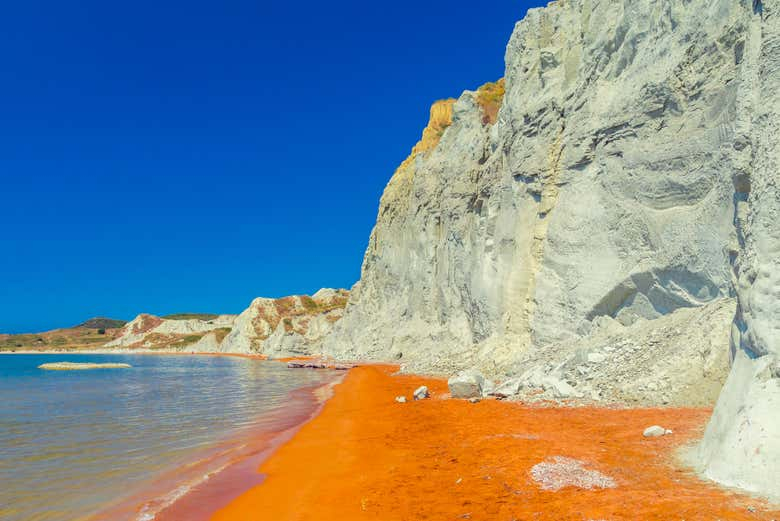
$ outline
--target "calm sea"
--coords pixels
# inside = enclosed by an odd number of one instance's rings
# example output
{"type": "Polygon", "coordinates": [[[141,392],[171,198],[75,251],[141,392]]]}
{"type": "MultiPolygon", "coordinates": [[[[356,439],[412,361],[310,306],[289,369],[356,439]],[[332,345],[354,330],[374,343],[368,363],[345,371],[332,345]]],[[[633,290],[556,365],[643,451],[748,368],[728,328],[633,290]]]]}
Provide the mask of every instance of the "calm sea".
{"type": "Polygon", "coordinates": [[[289,370],[282,364],[235,357],[124,355],[1,355],[0,360],[0,518],[6,521],[65,520],[83,519],[109,504],[143,489],[143,485],[241,432],[248,432],[282,415],[291,391],[327,381],[331,376],[325,372],[289,370]],[[55,361],[125,362],[133,368],[80,371],[46,371],[36,368],[40,364],[55,361]]]}

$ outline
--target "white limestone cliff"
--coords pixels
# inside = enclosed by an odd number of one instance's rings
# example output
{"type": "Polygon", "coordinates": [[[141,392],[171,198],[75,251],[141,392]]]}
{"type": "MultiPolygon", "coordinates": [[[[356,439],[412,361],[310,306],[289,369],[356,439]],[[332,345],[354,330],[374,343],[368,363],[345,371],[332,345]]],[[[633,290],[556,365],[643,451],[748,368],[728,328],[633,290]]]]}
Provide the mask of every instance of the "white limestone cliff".
{"type": "Polygon", "coordinates": [[[742,161],[734,172],[735,192],[738,208],[735,218],[740,247],[734,259],[735,284],[739,303],[732,330],[732,370],[721,395],[698,452],[697,463],[707,476],[720,482],[765,495],[780,502],[780,382],[780,41],[780,40],[780,1],[754,1],[752,22],[745,31],[744,70],[739,83],[739,110],[735,122],[739,132],[733,146],[742,153],[742,161]]]}
{"type": "MultiPolygon", "coordinates": [[[[321,346],[326,354],[349,359],[397,360],[416,369],[450,372],[472,366],[497,375],[519,375],[567,360],[565,350],[593,347],[606,320],[621,325],[616,333],[628,346],[664,330],[681,317],[701,325],[701,335],[685,328],[690,351],[714,354],[701,363],[725,368],[726,334],[711,336],[731,322],[728,299],[737,298],[737,312],[731,328],[733,366],[699,455],[703,471],[712,478],[764,494],[780,496],[775,475],[780,459],[778,352],[780,348],[780,198],[778,190],[780,85],[780,32],[777,0],[690,0],[682,3],[645,0],[561,0],[531,11],[516,26],[506,50],[505,94],[490,86],[435,105],[423,137],[386,187],[363,263],[360,281],[354,288],[344,316],[321,346]]],[[[669,365],[661,349],[651,363],[669,365]]],[[[707,375],[695,367],[690,374],[707,375]]]]}

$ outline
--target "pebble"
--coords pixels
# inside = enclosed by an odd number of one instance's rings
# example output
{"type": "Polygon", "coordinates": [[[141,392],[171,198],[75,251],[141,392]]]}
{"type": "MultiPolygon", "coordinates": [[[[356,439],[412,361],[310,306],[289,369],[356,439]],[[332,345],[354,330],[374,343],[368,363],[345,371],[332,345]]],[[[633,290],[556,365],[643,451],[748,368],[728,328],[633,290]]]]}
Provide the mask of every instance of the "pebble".
{"type": "Polygon", "coordinates": [[[429,392],[427,386],[420,386],[414,391],[413,396],[414,400],[418,400],[425,399],[429,397],[429,392]]]}

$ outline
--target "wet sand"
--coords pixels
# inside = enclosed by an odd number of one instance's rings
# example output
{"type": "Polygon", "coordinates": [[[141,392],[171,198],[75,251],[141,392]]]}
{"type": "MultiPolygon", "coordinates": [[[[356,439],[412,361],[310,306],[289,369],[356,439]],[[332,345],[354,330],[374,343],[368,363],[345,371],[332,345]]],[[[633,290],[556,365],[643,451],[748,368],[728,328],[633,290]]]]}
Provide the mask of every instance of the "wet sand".
{"type": "Polygon", "coordinates": [[[493,520],[761,520],[780,519],[780,511],[772,512],[759,500],[731,492],[701,480],[676,461],[676,450],[699,437],[710,414],[710,409],[638,409],[531,407],[523,404],[485,400],[478,403],[447,399],[446,381],[412,376],[392,376],[393,367],[364,366],[352,369],[314,420],[307,423],[286,443],[280,447],[257,469],[266,479],[232,501],[211,517],[215,521],[283,520],[493,520]],[[530,475],[532,466],[556,456],[573,457],[616,481],[616,489],[588,490],[569,487],[554,491],[542,490],[530,475]],[[410,401],[412,391],[421,384],[429,385],[431,399],[398,404],[393,397],[404,393],[410,401]],[[659,438],[643,438],[643,429],[656,423],[673,430],[675,434],[659,438]]]}
{"type": "Polygon", "coordinates": [[[323,385],[308,386],[292,391],[284,408],[263,415],[262,426],[249,430],[245,430],[227,439],[183,465],[162,475],[136,493],[105,509],[88,520],[95,521],[135,520],[140,521],[204,521],[253,486],[262,483],[264,476],[257,472],[257,468],[273,451],[292,437],[304,423],[316,416],[332,393],[333,384],[339,380],[338,375],[334,373],[333,382],[323,385]]]}

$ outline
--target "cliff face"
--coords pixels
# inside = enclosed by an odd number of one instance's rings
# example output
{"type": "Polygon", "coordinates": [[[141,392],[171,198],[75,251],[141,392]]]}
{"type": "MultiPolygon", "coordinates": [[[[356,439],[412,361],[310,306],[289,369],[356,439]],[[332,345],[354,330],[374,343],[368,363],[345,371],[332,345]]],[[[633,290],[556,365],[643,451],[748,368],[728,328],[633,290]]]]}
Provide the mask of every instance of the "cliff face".
{"type": "Polygon", "coordinates": [[[699,306],[730,294],[729,244],[737,247],[734,225],[734,116],[737,109],[738,48],[744,47],[744,30],[751,10],[730,2],[692,2],[685,8],[662,7],[658,2],[564,2],[531,12],[516,27],[506,51],[505,93],[494,125],[475,91],[464,93],[452,106],[452,120],[434,149],[414,156],[397,171],[386,188],[364,262],[359,286],[332,348],[375,358],[433,356],[438,350],[467,364],[493,362],[503,369],[530,347],[577,338],[587,333],[597,316],[610,316],[629,326],[639,318],[652,319],[680,308],[699,306]]]}
{"type": "Polygon", "coordinates": [[[780,485],[777,476],[780,461],[780,304],[780,1],[755,1],[753,5],[753,23],[745,30],[744,65],[739,94],[741,100],[737,116],[738,130],[733,145],[742,158],[734,172],[735,195],[738,205],[735,221],[740,247],[734,259],[735,284],[739,303],[732,328],[732,370],[719,399],[698,454],[698,463],[709,477],[727,484],[766,494],[780,501],[780,485]]]}
{"type": "Polygon", "coordinates": [[[298,355],[307,355],[320,352],[320,343],[342,316],[349,294],[347,290],[321,289],[312,296],[292,296],[275,299],[257,298],[241,315],[219,315],[190,318],[191,314],[173,315],[173,319],[146,314],[141,314],[118,331],[116,337],[101,347],[112,348],[190,352],[216,352],[262,354],[273,356],[298,355]]]}
{"type": "MultiPolygon", "coordinates": [[[[709,430],[702,458],[711,477],[766,492],[780,453],[778,425],[768,413],[777,408],[778,376],[776,361],[780,342],[778,190],[778,39],[777,1],[692,0],[687,2],[562,0],[532,11],[517,25],[507,46],[504,84],[465,93],[451,105],[450,122],[435,109],[422,141],[445,126],[433,146],[417,148],[392,177],[383,195],[358,282],[343,319],[322,347],[327,353],[346,358],[401,359],[408,367],[445,372],[473,365],[497,374],[525,374],[529,371],[562,371],[577,345],[589,350],[610,328],[609,338],[623,338],[635,353],[653,347],[645,341],[677,315],[701,325],[701,336],[692,332],[684,347],[713,364],[725,363],[728,335],[709,335],[730,320],[730,313],[710,313],[709,309],[728,309],[728,298],[738,297],[738,312],[732,328],[734,367],[709,430]],[[737,464],[751,469],[734,481],[727,468],[737,464]],[[748,466],[745,458],[754,451],[764,454],[748,466]],[[754,427],[740,426],[746,417],[754,427]]],[[[648,370],[669,364],[668,349],[657,348],[658,358],[648,370]]],[[[632,365],[631,357],[613,358],[632,365]]]]}
{"type": "Polygon", "coordinates": [[[177,351],[204,352],[213,351],[232,327],[237,315],[220,315],[207,319],[194,318],[190,319],[169,319],[143,313],[121,328],[116,338],[102,346],[108,348],[143,349],[153,349],[177,351]]]}
{"type": "Polygon", "coordinates": [[[247,309],[239,315],[235,322],[233,329],[220,344],[219,350],[225,352],[250,353],[259,353],[274,356],[286,356],[307,355],[319,352],[322,339],[331,332],[335,324],[342,316],[349,294],[347,290],[321,289],[312,296],[292,296],[276,299],[261,298],[255,299],[247,309]]]}

